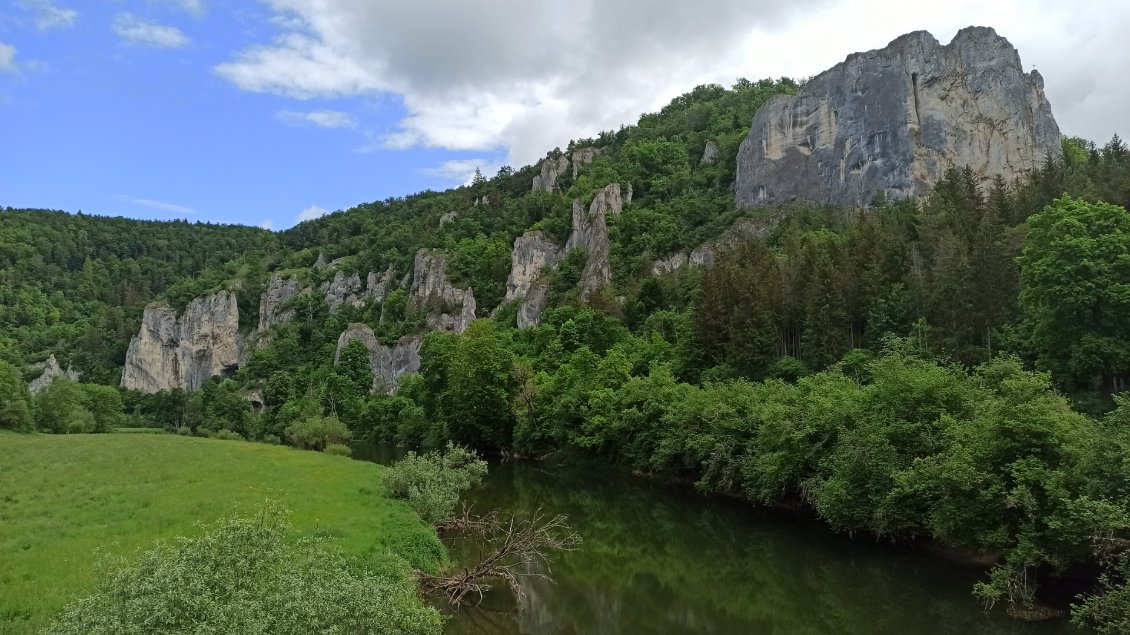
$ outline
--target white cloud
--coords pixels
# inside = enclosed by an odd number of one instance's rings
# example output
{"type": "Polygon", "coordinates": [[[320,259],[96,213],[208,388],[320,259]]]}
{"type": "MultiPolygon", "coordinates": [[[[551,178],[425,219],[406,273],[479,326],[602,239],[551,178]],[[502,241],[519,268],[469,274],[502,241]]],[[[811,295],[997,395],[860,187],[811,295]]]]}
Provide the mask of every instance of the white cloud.
{"type": "Polygon", "coordinates": [[[259,225],[259,227],[268,231],[273,230],[273,220],[268,219],[263,221],[259,225]]]}
{"type": "Polygon", "coordinates": [[[15,56],[16,50],[14,46],[0,42],[0,72],[14,72],[16,69],[15,56]]]}
{"type": "Polygon", "coordinates": [[[41,31],[70,27],[75,23],[78,17],[78,12],[72,9],[59,7],[51,0],[21,0],[20,4],[36,14],[36,28],[41,31]]]}
{"type": "Polygon", "coordinates": [[[555,146],[636,120],[640,113],[654,110],[700,83],[728,84],[738,77],[810,76],[842,60],[850,53],[881,47],[901,33],[925,28],[945,43],[962,26],[987,23],[1017,46],[1026,65],[1040,69],[1055,112],[1065,133],[1105,139],[1117,128],[1130,133],[1130,85],[1118,76],[1130,63],[1130,48],[1121,40],[1130,18],[1130,2],[1102,0],[1065,6],[1058,0],[953,0],[928,12],[908,11],[896,0],[803,0],[789,4],[768,0],[716,0],[704,6],[682,0],[580,0],[570,3],[514,3],[506,0],[385,2],[366,0],[263,0],[276,12],[270,22],[281,31],[273,39],[240,51],[214,71],[243,89],[305,99],[390,93],[399,96],[407,112],[397,127],[377,140],[384,147],[428,146],[462,151],[507,148],[512,166],[532,162],[555,146]]]}
{"type": "Polygon", "coordinates": [[[329,110],[319,110],[308,112],[282,111],[276,113],[276,118],[290,125],[313,125],[318,127],[334,129],[339,128],[356,128],[356,123],[347,113],[329,110]]]}
{"type": "Polygon", "coordinates": [[[325,215],[328,211],[316,205],[312,205],[299,213],[297,220],[299,223],[315,219],[325,215]]]}
{"type": "Polygon", "coordinates": [[[491,178],[501,166],[482,159],[467,159],[465,160],[451,160],[430,168],[424,168],[419,171],[426,175],[438,178],[446,182],[466,185],[472,182],[476,169],[480,170],[484,177],[491,178]]]}
{"type": "Polygon", "coordinates": [[[204,0],[161,0],[167,3],[174,4],[184,11],[195,16],[202,16],[205,12],[205,5],[204,0]]]}
{"type": "Polygon", "coordinates": [[[191,208],[171,203],[142,198],[136,198],[131,201],[137,205],[155,210],[188,216],[196,215],[197,211],[191,208]]]}
{"type": "Polygon", "coordinates": [[[123,12],[116,16],[113,23],[113,30],[124,40],[131,43],[162,48],[181,48],[186,46],[192,41],[182,31],[175,27],[151,22],[147,22],[128,12],[123,12]]]}

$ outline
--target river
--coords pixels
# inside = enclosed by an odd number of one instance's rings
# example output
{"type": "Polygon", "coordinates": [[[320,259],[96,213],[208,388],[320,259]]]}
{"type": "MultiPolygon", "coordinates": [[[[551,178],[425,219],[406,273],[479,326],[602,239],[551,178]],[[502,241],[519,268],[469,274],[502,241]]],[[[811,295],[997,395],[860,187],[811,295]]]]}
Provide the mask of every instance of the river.
{"type": "MultiPolygon", "coordinates": [[[[446,629],[452,635],[544,634],[549,635],[666,634],[694,633],[758,635],[763,634],[958,635],[981,634],[1054,635],[1079,632],[1062,620],[1032,625],[1007,618],[1001,608],[986,614],[970,590],[982,574],[908,549],[835,534],[817,521],[757,510],[745,502],[701,495],[686,487],[670,486],[591,465],[569,467],[520,463],[494,464],[484,484],[465,497],[478,510],[501,508],[525,516],[539,508],[548,515],[563,513],[585,542],[579,551],[555,553],[547,564],[555,584],[533,576],[523,581],[527,598],[519,611],[505,589],[488,594],[478,607],[458,610],[446,629]]],[[[355,457],[386,462],[390,454],[361,447],[355,457]]]]}

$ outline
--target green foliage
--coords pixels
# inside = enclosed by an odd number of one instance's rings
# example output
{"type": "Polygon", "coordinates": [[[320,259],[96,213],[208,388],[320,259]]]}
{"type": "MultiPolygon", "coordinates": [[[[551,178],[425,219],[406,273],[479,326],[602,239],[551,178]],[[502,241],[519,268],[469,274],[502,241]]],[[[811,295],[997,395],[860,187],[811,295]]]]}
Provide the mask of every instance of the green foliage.
{"type": "Polygon", "coordinates": [[[1093,381],[1109,393],[1124,390],[1130,369],[1130,331],[1124,318],[1130,305],[1130,216],[1124,208],[1102,203],[1091,203],[1065,195],[1028,219],[1029,235],[1020,262],[1022,269],[1021,302],[1034,347],[1039,354],[1039,364],[1052,372],[1067,385],[1089,384],[1093,381]]]}
{"type": "Polygon", "coordinates": [[[18,370],[6,362],[0,360],[0,428],[24,432],[30,431],[34,423],[31,410],[32,402],[31,396],[18,370]]]}
{"type": "Polygon", "coordinates": [[[461,493],[480,483],[487,471],[487,463],[478,458],[476,453],[449,443],[445,451],[420,454],[412,452],[389,468],[383,482],[392,497],[405,499],[415,512],[427,522],[433,524],[452,517],[461,493]]]}
{"type": "Polygon", "coordinates": [[[1076,626],[1092,629],[1100,635],[1118,635],[1122,633],[1130,632],[1130,586],[1126,585],[1130,577],[1130,554],[1123,553],[1113,558],[1109,568],[1100,578],[1097,592],[1079,598],[1080,602],[1072,606],[1071,620],[1076,626]]]}
{"type": "Polygon", "coordinates": [[[348,457],[352,455],[352,449],[347,445],[339,443],[332,443],[327,445],[323,451],[327,454],[338,456],[348,457]]]}
{"type": "Polygon", "coordinates": [[[332,445],[339,444],[345,444],[352,437],[348,427],[335,416],[311,416],[300,421],[288,425],[285,429],[286,438],[289,443],[300,449],[307,449],[321,451],[332,445]]]}
{"type": "Polygon", "coordinates": [[[67,606],[47,632],[60,635],[137,634],[160,632],[207,633],[285,633],[340,632],[386,634],[440,633],[442,620],[437,612],[421,604],[404,561],[389,557],[374,560],[366,567],[311,539],[290,540],[285,509],[270,503],[254,514],[228,516],[196,537],[179,537],[174,543],[160,543],[131,561],[117,557],[102,565],[99,584],[92,594],[67,606]]]}

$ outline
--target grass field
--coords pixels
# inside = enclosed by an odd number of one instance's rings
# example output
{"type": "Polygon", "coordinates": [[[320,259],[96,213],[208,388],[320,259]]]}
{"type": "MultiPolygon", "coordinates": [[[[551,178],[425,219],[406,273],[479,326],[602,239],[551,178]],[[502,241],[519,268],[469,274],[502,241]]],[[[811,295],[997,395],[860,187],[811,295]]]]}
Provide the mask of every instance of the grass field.
{"type": "Polygon", "coordinates": [[[403,503],[385,498],[380,480],[383,468],[379,465],[318,453],[262,444],[154,434],[22,435],[0,431],[0,634],[34,632],[47,624],[54,612],[92,586],[96,548],[118,555],[151,545],[155,540],[197,533],[196,522],[212,522],[239,506],[245,510],[270,497],[293,510],[292,522],[299,531],[330,537],[331,543],[358,555],[388,548],[402,554],[419,567],[434,568],[443,552],[434,534],[403,503]]]}

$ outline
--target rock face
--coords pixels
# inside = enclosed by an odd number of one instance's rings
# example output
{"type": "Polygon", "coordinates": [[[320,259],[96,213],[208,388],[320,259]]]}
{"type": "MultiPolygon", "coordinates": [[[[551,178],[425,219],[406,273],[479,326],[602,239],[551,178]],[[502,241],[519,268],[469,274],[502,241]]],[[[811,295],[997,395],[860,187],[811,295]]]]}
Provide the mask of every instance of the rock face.
{"type": "Polygon", "coordinates": [[[531,286],[544,268],[557,266],[565,252],[539,231],[530,231],[515,239],[512,251],[512,268],[507,280],[504,303],[525,297],[531,286]]]}
{"type": "Polygon", "coordinates": [[[239,318],[236,296],[227,290],[191,301],[180,317],[173,308],[154,303],[145,308],[140,333],[132,339],[128,349],[121,383],[122,387],[145,393],[151,393],[178,388],[191,391],[200,388],[210,377],[230,374],[238,368],[244,343],[238,332],[239,318]]]}
{"type": "Polygon", "coordinates": [[[521,329],[536,327],[540,320],[540,316],[546,307],[548,296],[548,288],[545,283],[539,280],[535,280],[526,293],[516,319],[516,326],[521,329]]]}
{"type": "Polygon", "coordinates": [[[268,330],[271,326],[291,321],[294,315],[293,311],[283,310],[282,306],[294,298],[301,292],[302,288],[299,279],[280,274],[274,274],[269,280],[265,291],[260,300],[258,330],[262,332],[268,330]]]}
{"type": "Polygon", "coordinates": [[[566,252],[579,247],[586,251],[586,262],[581,281],[581,297],[586,300],[594,292],[612,280],[609,258],[611,244],[608,235],[607,216],[621,213],[625,201],[621,196],[620,184],[613,183],[600,190],[595,196],[586,213],[582,201],[578,199],[573,200],[572,233],[566,245],[566,252]]]}
{"type": "Polygon", "coordinates": [[[356,273],[348,275],[338,270],[332,281],[323,284],[321,288],[331,314],[337,313],[345,304],[358,308],[364,305],[366,299],[362,296],[363,286],[360,276],[356,273]]]}
{"type": "Polygon", "coordinates": [[[705,146],[703,154],[700,160],[700,165],[707,165],[715,163],[718,159],[720,155],[720,150],[717,144],[712,140],[708,140],[705,146]]]}
{"type": "Polygon", "coordinates": [[[414,309],[427,311],[426,327],[431,330],[440,330],[460,333],[475,320],[476,303],[472,289],[459,289],[453,286],[446,274],[446,258],[442,253],[422,248],[416,254],[413,268],[410,304],[414,309]]]}
{"type": "Polygon", "coordinates": [[[402,337],[393,347],[380,344],[373,332],[367,325],[359,323],[351,323],[339,337],[335,358],[335,366],[342,350],[351,340],[361,341],[369,351],[370,363],[374,376],[373,391],[379,394],[391,394],[397,391],[400,377],[406,374],[418,371],[420,367],[420,349],[422,342],[422,336],[416,335],[402,337]]]}
{"type": "Polygon", "coordinates": [[[554,158],[552,157],[542,160],[539,166],[539,174],[534,176],[532,182],[532,191],[539,191],[552,192],[556,191],[558,178],[568,170],[570,163],[568,158],[564,156],[554,158]]]}
{"type": "Polygon", "coordinates": [[[1060,156],[1060,133],[1043,90],[1043,80],[1035,70],[1025,75],[1017,51],[991,28],[971,27],[959,31],[951,43],[943,46],[927,32],[920,31],[901,36],[882,49],[851,55],[843,62],[809,80],[797,95],[775,97],[757,111],[749,135],[742,143],[737,160],[736,198],[739,206],[748,207],[797,198],[845,206],[864,206],[879,192],[892,200],[923,196],[949,167],[969,166],[985,177],[1000,175],[1009,180],[1039,165],[1047,155],[1060,156]]]}
{"type": "Polygon", "coordinates": [[[577,149],[571,154],[572,176],[574,181],[577,179],[580,169],[584,166],[592,163],[593,161],[601,152],[600,148],[590,147],[577,149]]]}
{"type": "Polygon", "coordinates": [[[687,264],[710,267],[719,253],[745,242],[763,238],[777,226],[778,220],[774,218],[744,218],[736,221],[732,226],[716,239],[709,241],[690,251],[678,252],[653,262],[651,268],[652,275],[661,275],[675,270],[687,264]]]}
{"type": "Polygon", "coordinates": [[[27,385],[30,393],[37,394],[48,388],[57,378],[65,376],[73,380],[77,380],[81,374],[68,367],[66,371],[61,368],[53,353],[42,365],[42,374],[27,385]]]}
{"type": "Polygon", "coordinates": [[[517,317],[517,324],[520,329],[536,326],[545,303],[547,292],[546,286],[538,283],[539,274],[547,268],[555,267],[564,256],[564,251],[539,231],[530,231],[517,238],[512,249],[512,268],[507,280],[507,288],[504,303],[522,299],[522,305],[517,317]]]}
{"type": "Polygon", "coordinates": [[[457,217],[457,213],[454,211],[450,211],[441,215],[439,223],[441,227],[445,225],[454,221],[457,217]]]}

